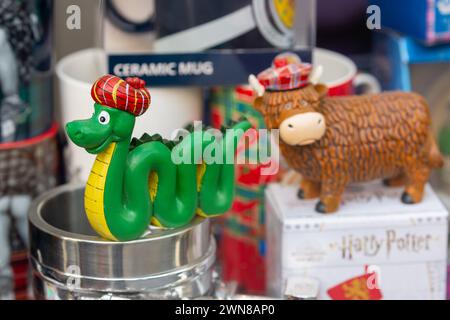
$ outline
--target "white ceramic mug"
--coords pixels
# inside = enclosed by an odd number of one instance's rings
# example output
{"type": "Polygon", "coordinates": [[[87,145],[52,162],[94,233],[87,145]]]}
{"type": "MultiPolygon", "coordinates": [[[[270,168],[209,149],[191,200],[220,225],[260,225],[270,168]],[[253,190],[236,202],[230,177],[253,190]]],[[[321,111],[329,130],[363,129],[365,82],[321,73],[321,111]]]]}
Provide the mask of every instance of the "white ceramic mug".
{"type": "MultiPolygon", "coordinates": [[[[70,121],[91,117],[93,110],[93,101],[90,93],[91,87],[95,80],[107,72],[105,52],[99,49],[86,49],[69,55],[62,59],[56,66],[56,72],[59,82],[60,102],[59,107],[62,125],[70,121]]],[[[150,83],[150,92],[152,99],[151,105],[148,111],[137,119],[133,136],[139,137],[146,132],[151,134],[158,133],[167,139],[171,136],[174,130],[178,129],[190,122],[202,119],[203,101],[202,89],[195,87],[171,88],[152,88],[150,83]]],[[[86,181],[95,157],[69,141],[65,156],[68,169],[68,180],[73,181],[86,181]]]]}

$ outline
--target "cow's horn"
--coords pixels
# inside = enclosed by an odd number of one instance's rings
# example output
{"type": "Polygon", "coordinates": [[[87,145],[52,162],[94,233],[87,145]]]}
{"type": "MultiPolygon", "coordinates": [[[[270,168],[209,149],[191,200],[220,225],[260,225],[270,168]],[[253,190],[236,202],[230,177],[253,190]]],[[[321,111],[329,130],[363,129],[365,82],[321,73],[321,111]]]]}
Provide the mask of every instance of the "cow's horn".
{"type": "Polygon", "coordinates": [[[319,65],[315,67],[309,77],[309,82],[313,84],[317,84],[323,72],[323,68],[322,65],[319,65]]]}
{"type": "Polygon", "coordinates": [[[249,84],[256,93],[258,97],[259,97],[263,96],[265,92],[265,88],[264,87],[258,80],[255,76],[256,75],[251,74],[248,79],[249,84]]]}

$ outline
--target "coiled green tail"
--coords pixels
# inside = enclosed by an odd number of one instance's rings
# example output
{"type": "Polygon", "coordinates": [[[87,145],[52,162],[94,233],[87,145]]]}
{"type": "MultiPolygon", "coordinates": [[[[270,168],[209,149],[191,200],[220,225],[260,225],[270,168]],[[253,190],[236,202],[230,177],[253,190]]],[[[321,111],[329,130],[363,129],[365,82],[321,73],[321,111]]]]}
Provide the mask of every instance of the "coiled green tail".
{"type": "MultiPolygon", "coordinates": [[[[191,132],[177,144],[154,137],[146,137],[150,142],[134,143],[134,147],[128,156],[124,179],[124,190],[127,212],[136,212],[149,213],[143,216],[157,226],[171,228],[180,227],[189,223],[196,214],[205,217],[215,216],[224,213],[231,207],[234,194],[234,164],[236,148],[240,139],[251,126],[248,121],[242,121],[227,130],[222,139],[209,130],[200,130],[191,132]]],[[[133,224],[131,220],[142,220],[140,219],[128,219],[125,214],[124,219],[131,228],[133,224]]],[[[120,229],[124,230],[125,221],[120,221],[120,229]]]]}

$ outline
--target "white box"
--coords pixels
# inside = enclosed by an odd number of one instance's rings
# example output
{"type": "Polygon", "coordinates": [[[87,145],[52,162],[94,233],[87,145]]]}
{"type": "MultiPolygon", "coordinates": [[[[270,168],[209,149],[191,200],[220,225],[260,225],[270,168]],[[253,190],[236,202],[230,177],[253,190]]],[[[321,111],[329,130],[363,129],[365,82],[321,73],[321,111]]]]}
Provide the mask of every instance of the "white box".
{"type": "MultiPolygon", "coordinates": [[[[314,208],[317,200],[300,200],[296,197],[297,187],[271,184],[266,190],[267,266],[268,294],[281,297],[285,288],[287,279],[310,277],[319,280],[319,299],[337,298],[327,291],[352,278],[361,276],[371,288],[379,289],[382,299],[445,299],[446,289],[448,228],[448,212],[428,184],[427,184],[423,201],[414,205],[403,204],[400,199],[403,188],[386,188],[378,180],[370,183],[353,185],[346,190],[338,213],[324,215],[316,212],[314,208]]],[[[345,293],[339,298],[366,298],[366,295],[358,295],[350,285],[358,283],[353,282],[337,289],[345,293]]]]}

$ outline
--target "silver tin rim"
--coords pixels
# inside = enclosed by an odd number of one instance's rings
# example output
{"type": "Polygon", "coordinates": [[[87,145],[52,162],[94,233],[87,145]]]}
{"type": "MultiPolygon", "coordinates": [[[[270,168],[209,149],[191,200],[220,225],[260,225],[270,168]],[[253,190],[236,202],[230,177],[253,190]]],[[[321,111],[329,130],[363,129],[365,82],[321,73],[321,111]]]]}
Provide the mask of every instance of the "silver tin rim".
{"type": "MultiPolygon", "coordinates": [[[[132,291],[153,290],[167,286],[176,286],[190,281],[211,268],[215,260],[215,243],[210,234],[208,219],[196,219],[188,226],[174,230],[163,230],[134,241],[122,242],[107,241],[93,235],[76,233],[59,228],[49,223],[43,215],[44,210],[50,210],[46,206],[55,199],[77,196],[76,202],[82,202],[82,193],[84,186],[71,184],[58,187],[43,194],[35,200],[31,206],[29,215],[30,235],[30,260],[35,270],[39,272],[44,279],[53,281],[60,284],[64,284],[70,279],[77,280],[80,289],[116,292],[117,291],[132,291]],[[67,270],[72,266],[78,267],[77,273],[67,270]]],[[[60,214],[70,214],[62,209],[61,212],[52,213],[56,218],[60,214]]],[[[62,206],[71,206],[63,201],[62,206]]],[[[86,218],[80,215],[80,219],[86,218]]]]}

